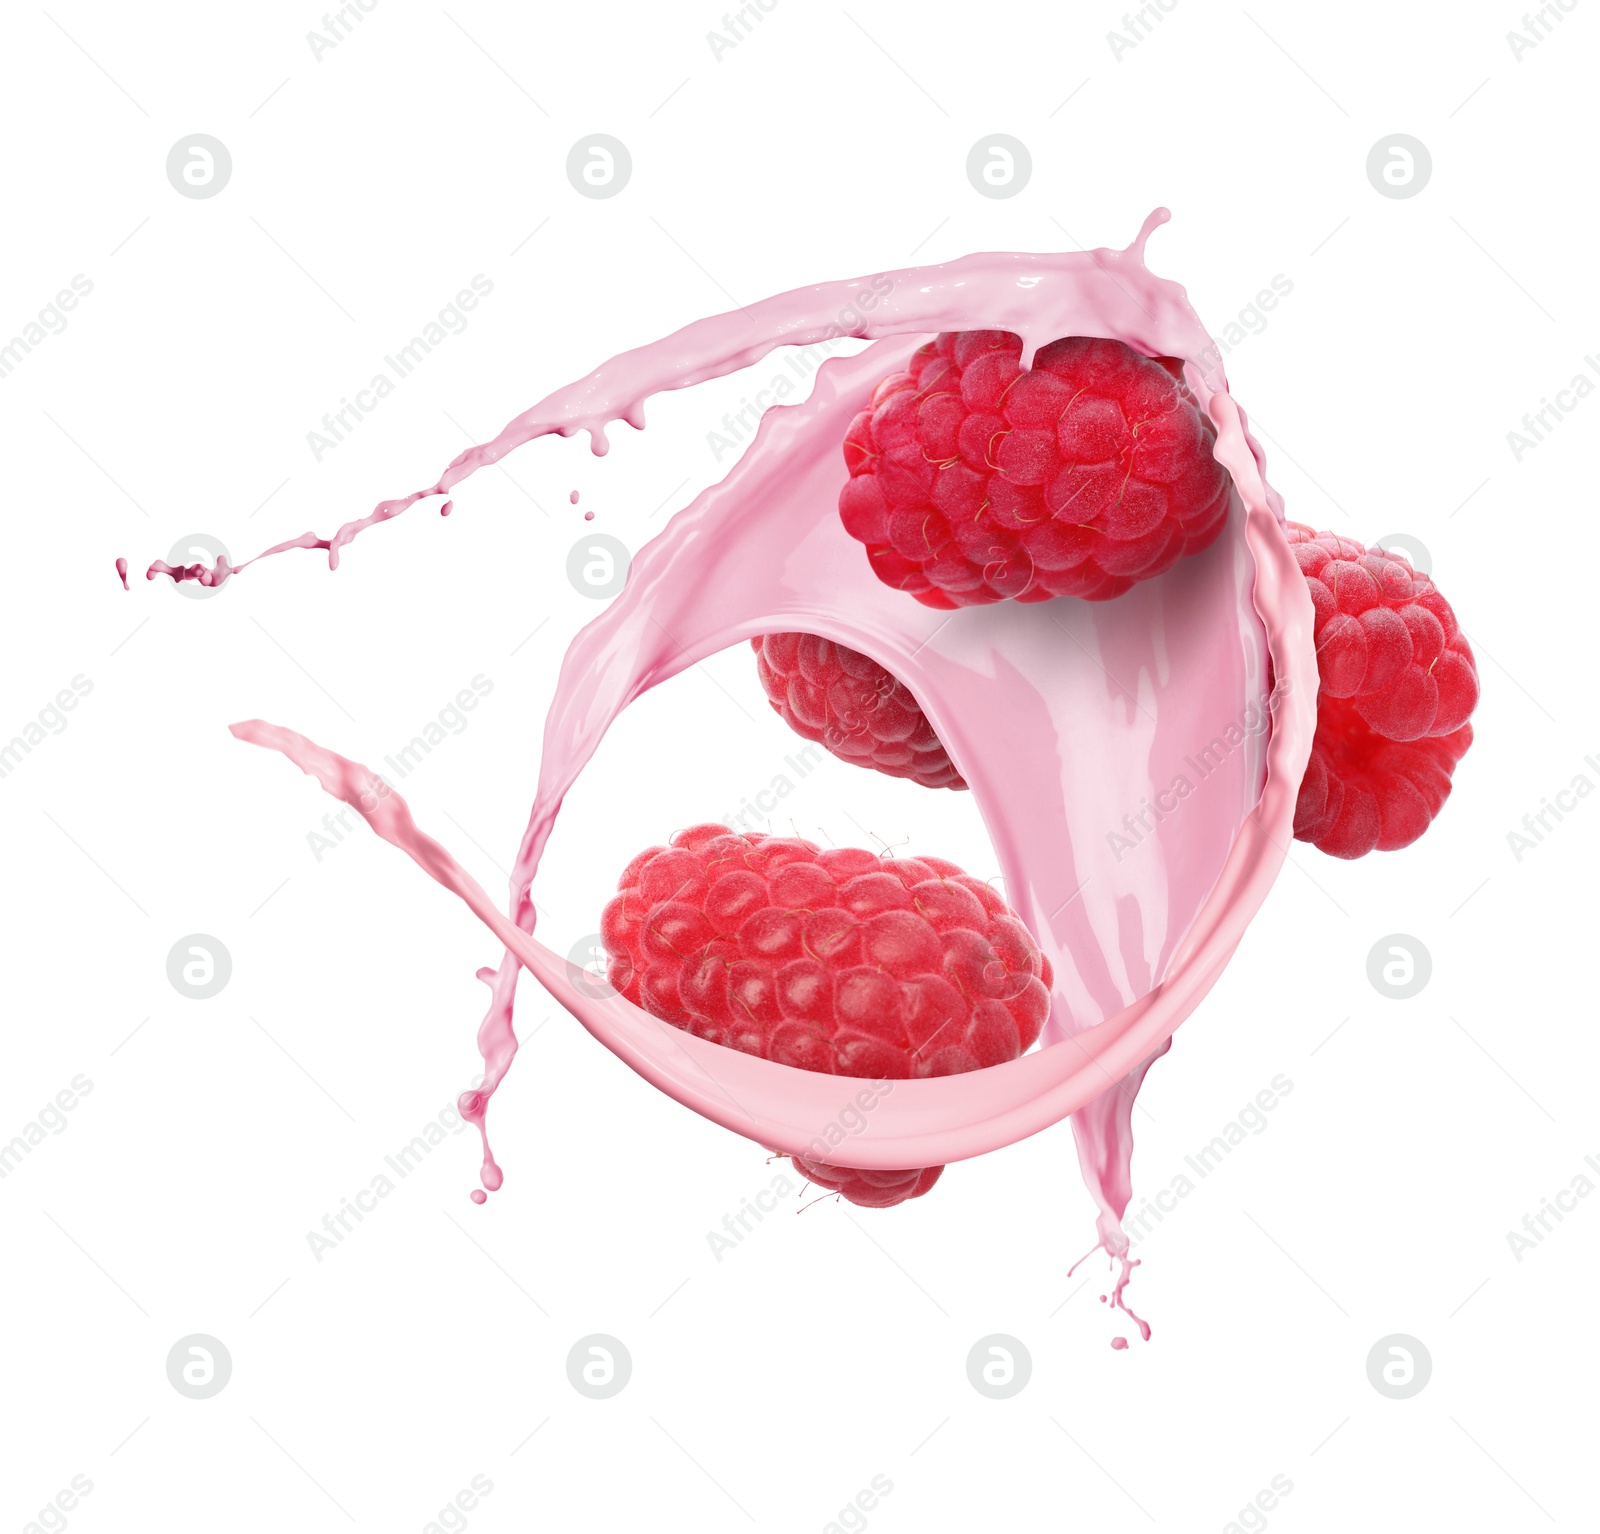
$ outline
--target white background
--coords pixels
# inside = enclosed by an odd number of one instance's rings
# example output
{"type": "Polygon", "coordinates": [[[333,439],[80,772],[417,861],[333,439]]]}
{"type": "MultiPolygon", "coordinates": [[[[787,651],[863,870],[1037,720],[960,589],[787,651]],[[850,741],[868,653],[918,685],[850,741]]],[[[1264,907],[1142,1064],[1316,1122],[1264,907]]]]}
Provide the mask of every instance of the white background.
{"type": "MultiPolygon", "coordinates": [[[[1187,0],[1116,58],[1117,5],[962,7],[861,0],[847,11],[784,0],[718,61],[715,4],[426,8],[384,0],[317,62],[314,7],[62,3],[6,21],[4,339],[81,272],[94,292],[0,384],[7,572],[0,738],[18,731],[80,674],[94,690],[0,785],[7,999],[0,1069],[0,1138],[9,1138],[81,1073],[93,1088],[0,1184],[0,1529],[23,1529],[78,1474],[94,1487],[64,1518],[73,1530],[423,1530],[476,1474],[492,1482],[468,1528],[822,1530],[877,1475],[893,1483],[866,1526],[1222,1530],[1279,1474],[1294,1490],[1253,1525],[1288,1530],[1593,1527],[1596,1197],[1517,1262],[1506,1236],[1596,1156],[1591,798],[1518,862],[1506,835],[1600,751],[1592,678],[1593,400],[1516,462],[1505,435],[1600,350],[1592,276],[1593,8],[1515,60],[1515,5],[1218,8],[1187,0]],[[1293,517],[1359,537],[1420,537],[1477,648],[1485,693],[1453,800],[1421,844],[1345,866],[1300,844],[1225,977],[1151,1074],[1137,1119],[1139,1188],[1155,1190],[1280,1072],[1294,1090],[1146,1244],[1132,1295],[1155,1340],[1113,1353],[1099,1259],[1068,1280],[1093,1231],[1067,1125],[947,1174],[928,1198],[884,1213],[790,1199],[718,1263],[706,1234],[774,1177],[759,1151],[654,1093],[527,984],[521,1056],[491,1116],[506,1189],[476,1210],[473,1136],[447,1142],[319,1264],[306,1237],[468,1084],[493,943],[462,908],[364,830],[315,860],[306,839],[332,804],[283,761],[234,743],[225,724],[259,714],[377,765],[481,673],[494,690],[403,787],[418,817],[498,891],[532,797],[543,713],[566,641],[597,609],[564,576],[584,508],[633,549],[720,473],[705,434],[753,383],[740,377],[653,402],[645,435],[618,427],[610,458],[549,440],[465,484],[447,523],[428,504],[359,540],[332,576],[320,554],[284,555],[197,602],[137,575],[191,532],[220,538],[236,559],[429,482],[460,448],[613,352],[769,291],[981,250],[1120,245],[1164,202],[1151,265],[1182,282],[1214,335],[1280,273],[1294,291],[1225,361],[1293,517]],[[479,272],[494,291],[452,337],[319,464],[305,436],[479,272]],[[981,199],[963,173],[974,140],[1001,130],[1031,147],[1033,181],[1012,200],[981,199]],[[582,199],[564,177],[569,146],[600,130],[630,146],[634,178],[612,201],[582,199]],[[180,198],[163,169],[174,140],[203,131],[228,145],[233,179],[215,199],[180,198]],[[1368,950],[1393,931],[1420,937],[1435,968],[1418,998],[1387,1001],[1366,980],[1368,950]],[[1366,180],[1368,149],[1395,131],[1422,139],[1435,169],[1419,197],[1386,200],[1366,180]],[[624,1340],[634,1373],[621,1395],[594,1402],[567,1383],[568,1348],[596,1331],[624,1340]],[[227,946],[234,975],[213,1000],[180,997],[165,975],[170,946],[197,931],[227,946]],[[191,1332],[221,1339],[234,1369],[220,1395],[191,1401],[167,1383],[167,1350],[191,1332]],[[1029,1387],[997,1403],[967,1383],[968,1348],[998,1331],[1030,1350],[1029,1387]],[[1367,1382],[1372,1343],[1398,1331],[1432,1353],[1429,1387],[1395,1402],[1367,1382]]],[[[767,786],[793,747],[742,652],[722,655],[634,706],[570,798],[537,889],[553,947],[583,937],[632,853],[767,786]]],[[[995,871],[972,805],[828,761],[789,796],[780,828],[862,845],[867,834],[995,871]]]]}

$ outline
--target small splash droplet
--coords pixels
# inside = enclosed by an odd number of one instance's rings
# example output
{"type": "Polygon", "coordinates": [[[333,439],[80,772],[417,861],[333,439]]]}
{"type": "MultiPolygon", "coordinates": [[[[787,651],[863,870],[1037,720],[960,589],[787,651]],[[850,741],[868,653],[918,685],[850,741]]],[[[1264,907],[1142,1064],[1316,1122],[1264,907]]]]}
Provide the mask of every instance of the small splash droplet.
{"type": "Polygon", "coordinates": [[[484,1204],[487,1199],[487,1193],[481,1189],[472,1189],[469,1196],[474,1203],[480,1205],[484,1204]]]}
{"type": "Polygon", "coordinates": [[[128,565],[127,560],[119,556],[115,561],[116,571],[125,590],[129,590],[127,577],[128,565]]]}
{"type": "Polygon", "coordinates": [[[1111,1339],[1111,1347],[1115,1350],[1126,1350],[1128,1347],[1128,1341],[1126,1337],[1120,1336],[1116,1336],[1111,1339]]]}
{"type": "Polygon", "coordinates": [[[593,521],[595,517],[595,514],[593,510],[589,510],[584,513],[584,517],[586,521],[593,521]]]}
{"type": "Polygon", "coordinates": [[[569,493],[569,503],[575,505],[579,502],[580,495],[579,491],[575,489],[569,493]]]}
{"type": "Polygon", "coordinates": [[[442,506],[440,510],[440,515],[446,517],[450,515],[453,508],[453,500],[447,500],[442,506]]]}

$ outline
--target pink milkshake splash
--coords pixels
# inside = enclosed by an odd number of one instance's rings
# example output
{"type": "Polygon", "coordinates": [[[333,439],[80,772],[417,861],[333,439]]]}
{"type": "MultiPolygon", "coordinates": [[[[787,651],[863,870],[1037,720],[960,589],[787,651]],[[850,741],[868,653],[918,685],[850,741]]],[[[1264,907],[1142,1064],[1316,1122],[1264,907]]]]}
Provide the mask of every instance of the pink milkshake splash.
{"type": "MultiPolygon", "coordinates": [[[[598,455],[614,419],[643,429],[646,398],[745,368],[779,345],[813,349],[844,334],[873,343],[856,356],[822,361],[809,399],[769,409],[734,470],[676,514],[633,559],[626,587],[570,644],[546,720],[537,791],[502,915],[441,845],[417,829],[402,799],[359,765],[261,721],[233,727],[239,738],[280,749],[468,905],[505,947],[478,1036],[486,1077],[460,1109],[483,1133],[483,1189],[503,1184],[487,1136],[487,1107],[517,1052],[512,1003],[523,968],[632,1068],[691,1108],[770,1149],[873,1172],[939,1164],[983,1154],[1072,1116],[1081,1172],[1099,1208],[1098,1243],[1121,1267],[1111,1300],[1120,1309],[1134,1267],[1120,1223],[1131,1195],[1132,1105],[1146,1072],[1221,973],[1281,866],[1315,724],[1317,684],[1311,605],[1257,447],[1184,290],[1144,266],[1144,243],[1168,215],[1158,209],[1128,249],[1056,254],[997,253],[793,291],[705,321],[615,358],[516,417],[495,439],[462,452],[433,483],[321,538],[309,532],[265,552],[324,548],[332,568],[352,539],[537,437],[587,431],[598,455]],[[866,655],[909,686],[972,792],[992,839],[1012,905],[1050,959],[1056,978],[1041,1048],[1009,1063],[959,1076],[894,1082],[859,1128],[840,1132],[860,1084],[727,1050],[669,1026],[619,997],[575,985],[565,960],[534,939],[533,881],[562,803],[613,721],[631,701],[714,652],[770,632],[814,633],[866,655]],[[1182,365],[1183,380],[1216,429],[1215,455],[1233,481],[1225,530],[1212,546],[1109,602],[1055,601],[936,611],[883,584],[838,519],[844,433],[877,384],[938,331],[1005,330],[1022,337],[1023,363],[1060,336],[1101,336],[1182,365]]],[[[213,584],[248,567],[217,567],[151,565],[148,574],[213,584]]]]}

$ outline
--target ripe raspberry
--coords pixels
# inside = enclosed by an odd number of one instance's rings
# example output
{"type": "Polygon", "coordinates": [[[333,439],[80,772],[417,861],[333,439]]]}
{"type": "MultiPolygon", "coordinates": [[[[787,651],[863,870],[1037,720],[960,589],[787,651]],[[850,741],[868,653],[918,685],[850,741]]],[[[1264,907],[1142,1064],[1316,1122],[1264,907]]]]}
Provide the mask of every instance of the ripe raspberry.
{"type": "Polygon", "coordinates": [[[1479,688],[1474,658],[1450,606],[1428,576],[1416,574],[1406,560],[1396,554],[1366,549],[1354,540],[1291,523],[1286,532],[1312,596],[1322,697],[1352,700],[1355,711],[1379,735],[1394,742],[1449,735],[1464,724],[1476,706],[1479,688]]]}
{"type": "Polygon", "coordinates": [[[849,1201],[860,1206],[878,1208],[891,1206],[926,1193],[938,1179],[944,1168],[937,1167],[904,1171],[868,1171],[834,1167],[797,1156],[791,1158],[808,1180],[820,1187],[839,1194],[849,1201]]]}
{"type": "Polygon", "coordinates": [[[1375,850],[1395,850],[1413,843],[1431,824],[1451,792],[1453,769],[1473,741],[1472,725],[1464,724],[1446,736],[1400,742],[1388,740],[1373,731],[1348,700],[1324,696],[1319,699],[1318,722],[1311,755],[1296,805],[1294,835],[1339,858],[1354,859],[1375,850]]]}
{"type": "Polygon", "coordinates": [[[1020,369],[1020,337],[1002,330],[943,333],[912,355],[906,372],[883,379],[847,432],[844,449],[851,477],[839,495],[845,530],[864,544],[878,578],[936,609],[1070,595],[1108,600],[1212,543],[1224,524],[1229,503],[1229,478],[1213,456],[1214,428],[1176,376],[1177,365],[1146,358],[1120,342],[1076,336],[1041,347],[1029,371],[1020,369]]]}
{"type": "MultiPolygon", "coordinates": [[[[882,1080],[957,1074],[1013,1060],[1036,1041],[1048,1013],[1052,968],[1024,926],[990,887],[941,858],[885,859],[860,849],[822,849],[799,838],[733,833],[718,823],[678,832],[667,847],[651,847],[630,861],[600,921],[611,986],[652,1015],[710,1041],[805,1070],[882,1080]]],[[[941,1168],[872,1174],[795,1157],[803,1173],[857,1203],[883,1207],[927,1192],[941,1168]]]]}
{"type": "Polygon", "coordinates": [[[1312,596],[1320,684],[1317,730],[1296,805],[1294,835],[1332,855],[1352,859],[1376,850],[1396,850],[1417,840],[1437,816],[1450,792],[1453,770],[1474,739],[1467,720],[1479,697],[1474,657],[1450,607],[1428,576],[1417,574],[1403,557],[1380,550],[1368,551],[1358,542],[1290,522],[1286,532],[1312,596]]]}
{"type": "Polygon", "coordinates": [[[914,781],[928,788],[967,788],[907,687],[866,655],[816,636],[785,632],[752,639],[760,679],[773,708],[798,735],[815,742],[843,761],[914,781]]]}

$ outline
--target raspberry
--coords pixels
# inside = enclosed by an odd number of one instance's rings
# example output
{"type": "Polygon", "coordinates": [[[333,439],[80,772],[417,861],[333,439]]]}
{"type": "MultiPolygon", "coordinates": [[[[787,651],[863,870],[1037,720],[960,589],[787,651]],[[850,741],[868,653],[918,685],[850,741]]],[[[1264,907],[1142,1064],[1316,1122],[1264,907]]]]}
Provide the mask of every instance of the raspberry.
{"type": "Polygon", "coordinates": [[[820,1187],[838,1193],[852,1203],[867,1207],[887,1207],[925,1194],[938,1179],[943,1169],[939,1167],[912,1170],[875,1172],[833,1167],[801,1157],[792,1157],[794,1163],[808,1180],[820,1187]]]}
{"type": "Polygon", "coordinates": [[[1428,576],[1417,574],[1403,557],[1291,522],[1285,530],[1312,597],[1320,685],[1317,730],[1296,805],[1294,835],[1332,855],[1349,859],[1408,846],[1426,831],[1450,794],[1454,768],[1473,741],[1469,718],[1479,693],[1474,657],[1449,605],[1428,576]]]}
{"type": "Polygon", "coordinates": [[[1347,699],[1319,698],[1318,721],[1312,752],[1296,805],[1293,835],[1334,856],[1353,860],[1374,850],[1394,851],[1415,841],[1431,824],[1451,792],[1453,769],[1473,741],[1472,725],[1465,723],[1448,735],[1407,742],[1390,741],[1374,732],[1347,699]]]}
{"type": "Polygon", "coordinates": [[[1479,690],[1474,658],[1450,606],[1428,576],[1415,573],[1403,557],[1379,550],[1369,551],[1355,541],[1290,522],[1287,535],[1311,593],[1315,614],[1315,637],[1322,697],[1352,700],[1356,712],[1379,735],[1394,742],[1449,735],[1465,723],[1476,705],[1479,690]]]}
{"type": "MultiPolygon", "coordinates": [[[[718,823],[677,832],[667,847],[651,847],[630,861],[600,921],[611,986],[652,1015],[707,1040],[801,1069],[882,1080],[957,1074],[1010,1061],[1034,1044],[1048,1014],[1052,968],[1025,927],[990,887],[941,858],[884,859],[867,850],[819,847],[799,838],[733,833],[718,823]]],[[[942,1168],[867,1173],[795,1157],[801,1172],[858,1204],[884,1207],[927,1192],[942,1168]]]]}
{"type": "Polygon", "coordinates": [[[1178,364],[1152,360],[1113,340],[1062,338],[1040,349],[1030,370],[1022,371],[1020,337],[1004,331],[945,332],[913,354],[906,371],[883,379],[847,432],[844,448],[850,475],[838,502],[845,530],[865,545],[877,577],[932,607],[946,609],[1005,600],[1038,601],[1064,595],[1105,601],[1211,544],[1222,528],[1229,505],[1230,479],[1212,455],[1215,430],[1176,375],[1178,364]]]}
{"type": "Polygon", "coordinates": [[[781,633],[752,639],[760,678],[772,707],[794,731],[847,763],[912,780],[927,788],[967,788],[908,688],[870,658],[843,646],[811,634],[781,633]]]}

